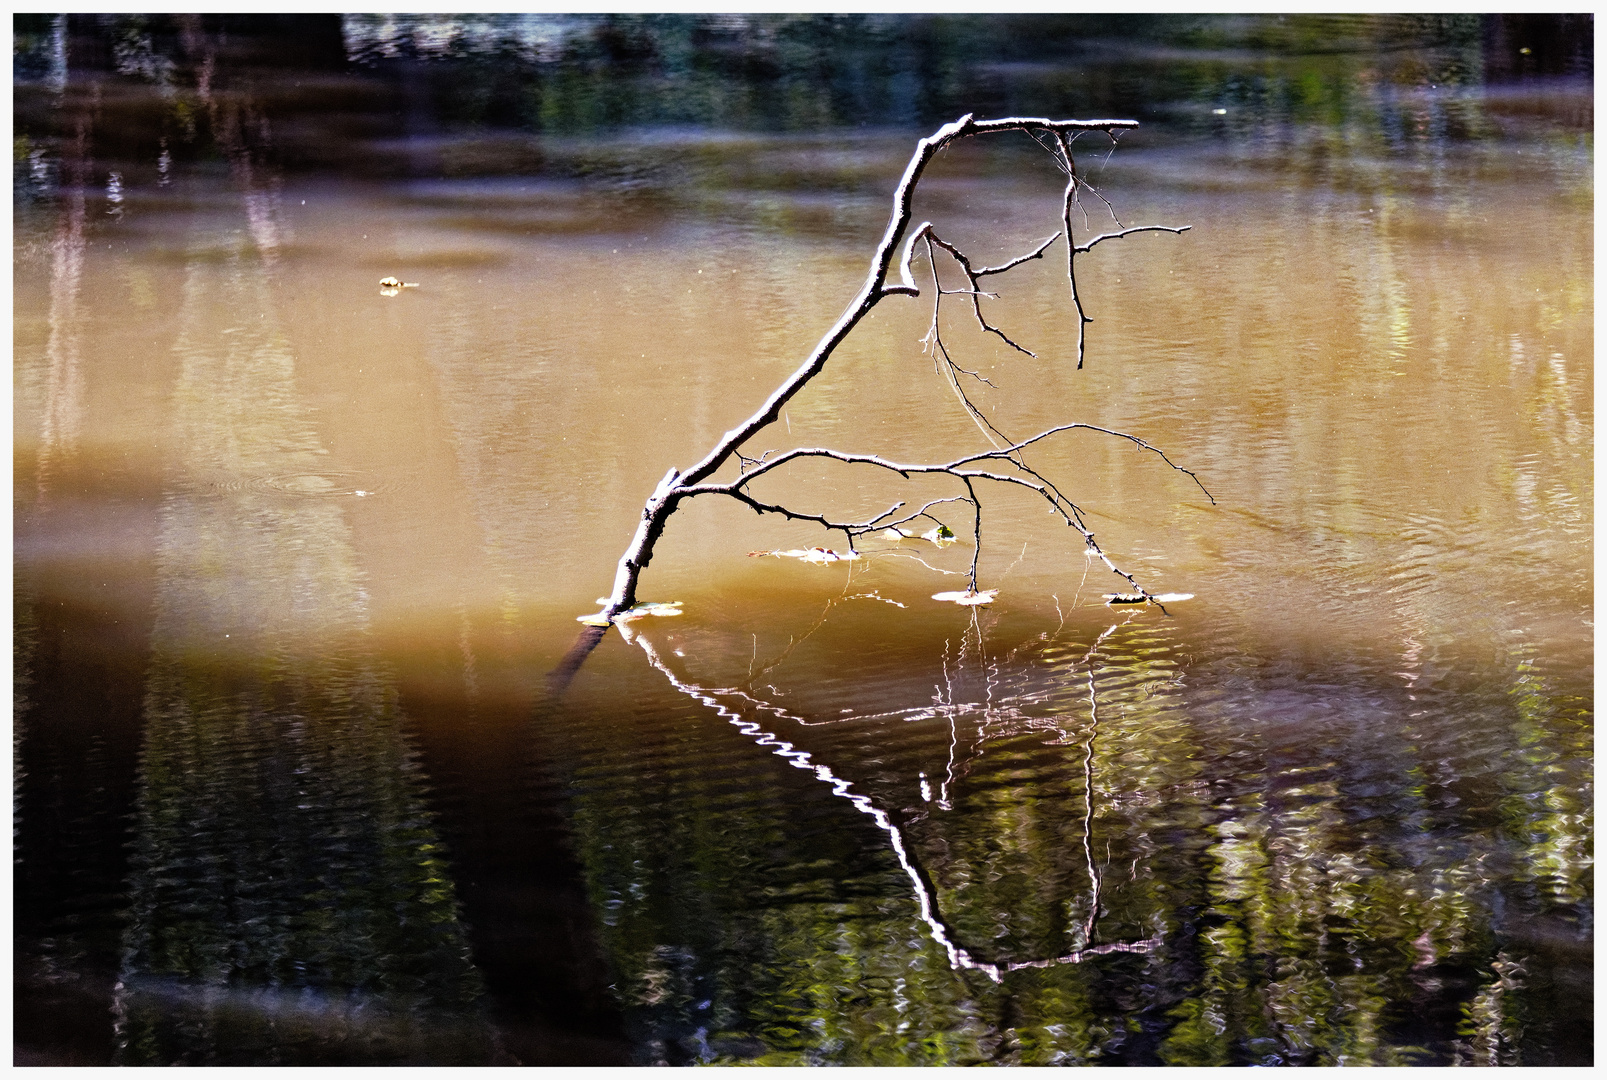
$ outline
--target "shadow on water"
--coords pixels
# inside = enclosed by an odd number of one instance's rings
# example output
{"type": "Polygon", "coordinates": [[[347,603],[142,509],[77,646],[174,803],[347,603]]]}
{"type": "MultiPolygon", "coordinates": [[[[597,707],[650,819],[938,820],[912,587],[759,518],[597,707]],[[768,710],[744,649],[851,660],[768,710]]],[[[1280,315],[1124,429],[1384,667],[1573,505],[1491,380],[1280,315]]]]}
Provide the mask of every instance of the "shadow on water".
{"type": "Polygon", "coordinates": [[[588,626],[581,630],[556,667],[547,675],[546,682],[549,707],[556,707],[587,659],[602,641],[608,628],[588,626]]]}

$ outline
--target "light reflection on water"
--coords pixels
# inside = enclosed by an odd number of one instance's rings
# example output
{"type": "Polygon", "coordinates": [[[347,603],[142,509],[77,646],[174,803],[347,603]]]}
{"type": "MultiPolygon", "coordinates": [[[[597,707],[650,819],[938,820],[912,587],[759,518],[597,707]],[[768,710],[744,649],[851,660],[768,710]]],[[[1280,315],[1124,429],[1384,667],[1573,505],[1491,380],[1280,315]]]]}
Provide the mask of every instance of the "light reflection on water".
{"type": "Polygon", "coordinates": [[[1586,898],[1589,856],[1556,875],[1552,843],[1584,856],[1585,806],[1548,784],[1549,797],[1573,803],[1571,822],[1532,808],[1521,823],[1492,814],[1507,787],[1546,781],[1489,766],[1519,752],[1502,686],[1418,695],[1373,673],[1272,662],[1245,673],[1233,641],[1130,614],[1106,627],[1051,628],[1008,649],[959,624],[941,649],[928,639],[899,651],[863,707],[844,715],[836,688],[766,682],[769,693],[694,685],[680,670],[708,654],[709,634],[666,623],[633,633],[675,691],[714,709],[748,738],[735,741],[696,719],[646,691],[629,712],[585,696],[631,739],[626,758],[585,718],[573,730],[587,764],[576,777],[581,834],[598,837],[598,891],[614,953],[639,964],[637,1007],[663,1055],[793,1062],[1091,1062],[1153,1055],[1168,1063],[1507,1061],[1541,1018],[1512,1012],[1517,987],[1553,993],[1559,914],[1586,898]],[[873,821],[884,869],[854,864],[833,850],[855,817],[791,790],[769,758],[783,758],[873,821]],[[910,657],[944,656],[922,696],[910,657]],[[624,819],[603,817],[627,787],[641,810],[624,819]],[[946,1032],[945,1040],[899,1040],[899,1032],[946,1032]],[[828,856],[812,865],[786,857],[799,848],[828,856]],[[929,702],[889,713],[882,699],[929,702]],[[678,941],[680,974],[659,944],[678,941]],[[1098,964],[1098,975],[1072,974],[1073,961],[1098,964]],[[889,872],[906,899],[889,903],[889,872]],[[976,1018],[1010,1016],[1004,1029],[976,1018]],[[1179,664],[1180,644],[1200,651],[1179,664]]]}
{"type": "MultiPolygon", "coordinates": [[[[1349,125],[1256,124],[1212,146],[1124,147],[1098,174],[1127,221],[1191,224],[1192,233],[1102,246],[1089,283],[1090,365],[1070,372],[1064,287],[1048,272],[1011,281],[995,310],[1045,358],[1032,363],[951,329],[963,357],[999,383],[997,422],[1025,430],[1073,418],[1140,434],[1202,477],[1219,504],[1131,447],[1070,435],[1041,452],[1087,507],[1103,544],[1150,588],[1195,593],[1170,616],[1104,608],[1112,581],[1032,505],[990,503],[982,585],[1002,590],[986,612],[934,604],[970,551],[872,543],[867,561],[821,568],[747,553],[835,541],[731,507],[691,505],[676,518],[649,574],[647,598],[683,600],[688,614],[608,636],[558,703],[539,690],[611,573],[644,496],[668,464],[687,464],[792,369],[858,279],[908,138],[626,136],[547,144],[579,179],[334,184],[269,176],[246,151],[251,109],[217,123],[226,176],[120,173],[114,207],[87,158],[63,156],[61,197],[17,205],[16,373],[19,893],[69,899],[61,913],[27,910],[22,982],[66,1001],[112,956],[121,1061],[528,1060],[518,984],[607,987],[619,1028],[583,1050],[672,1063],[1535,1063],[1587,1056],[1591,919],[1591,324],[1589,144],[1570,137],[1448,145],[1390,117],[1468,128],[1495,121],[1466,100],[1424,93],[1349,125]],[[589,907],[535,904],[519,828],[550,799],[589,907]],[[518,935],[577,941],[571,953],[508,960],[518,935]],[[58,817],[48,798],[61,790],[95,795],[58,817]],[[389,273],[420,287],[381,296],[389,273]]],[[[977,438],[917,349],[927,313],[887,304],[773,437],[921,460],[977,438]]],[[[987,257],[1042,237],[1057,177],[1021,152],[965,150],[944,160],[920,206],[987,257]]],[[[931,495],[824,468],[771,488],[809,508],[870,508],[931,495]]]]}

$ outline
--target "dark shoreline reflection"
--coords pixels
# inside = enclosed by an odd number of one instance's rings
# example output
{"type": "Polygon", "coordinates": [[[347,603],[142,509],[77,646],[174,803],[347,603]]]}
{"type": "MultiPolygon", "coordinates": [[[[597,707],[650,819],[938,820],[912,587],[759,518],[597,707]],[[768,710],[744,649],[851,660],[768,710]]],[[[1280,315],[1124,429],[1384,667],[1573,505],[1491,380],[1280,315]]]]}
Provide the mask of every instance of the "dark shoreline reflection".
{"type": "Polygon", "coordinates": [[[833,16],[390,15],[343,16],[17,16],[15,23],[16,183],[49,187],[80,109],[98,115],[91,156],[120,170],[129,185],[162,183],[183,170],[215,168],[224,136],[216,105],[246,95],[271,127],[242,129],[243,148],[287,175],[317,173],[363,179],[546,174],[606,182],[644,179],[641,161],[618,168],[589,159],[586,142],[626,132],[812,133],[861,129],[924,132],[961,114],[1119,116],[1142,120],[1138,143],[1299,144],[1304,167],[1369,146],[1395,156],[1431,156],[1448,146],[1588,133],[1592,126],[1593,31],[1588,16],[833,16]]]}

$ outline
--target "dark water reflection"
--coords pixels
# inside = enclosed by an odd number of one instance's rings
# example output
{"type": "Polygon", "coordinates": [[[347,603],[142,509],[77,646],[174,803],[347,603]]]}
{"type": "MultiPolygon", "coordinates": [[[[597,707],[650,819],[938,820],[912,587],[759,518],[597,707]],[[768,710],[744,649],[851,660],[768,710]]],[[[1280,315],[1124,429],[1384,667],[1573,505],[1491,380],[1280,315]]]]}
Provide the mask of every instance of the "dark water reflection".
{"type": "MultiPolygon", "coordinates": [[[[383,1060],[487,1060],[490,1033],[475,1014],[481,988],[457,914],[449,870],[424,803],[422,775],[402,732],[394,682],[368,642],[368,606],[349,526],[318,472],[326,451],[295,391],[295,361],[274,316],[267,260],[244,250],[187,268],[173,353],[179,369],[170,414],[176,462],[157,516],[156,597],[117,1012],[120,1062],[131,1064],[251,1064],[348,1060],[354,1052],[347,1031],[357,1019],[363,1056],[383,1060]],[[247,477],[300,477],[273,490],[237,487],[247,477]],[[259,316],[237,325],[246,308],[259,316]]],[[[202,235],[195,245],[231,241],[202,235]]]]}
{"type": "MultiPolygon", "coordinates": [[[[16,964],[18,1060],[86,1063],[1583,1064],[1592,1058],[1592,367],[1590,59],[1565,24],[1499,20],[473,20],[405,16],[297,22],[109,18],[19,22],[14,212],[16,964]],[[1125,446],[1069,439],[1043,448],[1115,557],[1154,590],[1193,592],[1168,615],[1103,606],[1112,580],[1027,503],[990,502],[982,574],[1000,601],[974,613],[930,601],[969,561],[969,548],[867,541],[867,560],[821,567],[747,553],[835,541],[732,508],[692,504],[674,521],[646,588],[688,612],[609,632],[558,698],[546,689],[658,476],[693,459],[791,370],[856,282],[914,132],[970,110],[1137,114],[1146,124],[1098,172],[1126,220],[1192,224],[1192,233],[1100,248],[1087,371],[1063,363],[1074,330],[1052,273],[1012,280],[996,310],[1045,357],[1036,366],[948,330],[1001,391],[986,398],[996,424],[1027,430],[1074,418],[1141,434],[1201,476],[1217,501],[1125,446]],[[376,281],[393,272],[420,287],[381,297],[376,281]]],[[[888,306],[773,436],[926,460],[977,437],[917,348],[927,313],[888,306]]],[[[978,251],[1011,252],[1056,213],[1057,178],[1027,143],[946,154],[917,208],[978,251]]],[[[770,494],[814,508],[871,508],[934,494],[826,470],[776,480],[770,494]]]]}
{"type": "Polygon", "coordinates": [[[645,687],[629,713],[595,702],[630,739],[625,755],[585,709],[575,721],[577,829],[595,851],[593,887],[612,954],[635,993],[636,1019],[662,1059],[877,1063],[1511,1063],[1520,1042],[1573,1043],[1569,1014],[1588,965],[1587,702],[1542,693],[1513,709],[1534,685],[1525,659],[1508,656],[1510,682],[1411,688],[1362,662],[1313,668],[1284,660],[1248,665],[1208,628],[1127,615],[1102,630],[1058,628],[1018,641],[984,618],[944,640],[878,647],[879,678],[843,673],[840,684],[701,686],[681,669],[709,653],[706,634],[642,630],[635,640],[686,704],[645,687]],[[1544,711],[1542,746],[1529,716],[1544,711]]]}

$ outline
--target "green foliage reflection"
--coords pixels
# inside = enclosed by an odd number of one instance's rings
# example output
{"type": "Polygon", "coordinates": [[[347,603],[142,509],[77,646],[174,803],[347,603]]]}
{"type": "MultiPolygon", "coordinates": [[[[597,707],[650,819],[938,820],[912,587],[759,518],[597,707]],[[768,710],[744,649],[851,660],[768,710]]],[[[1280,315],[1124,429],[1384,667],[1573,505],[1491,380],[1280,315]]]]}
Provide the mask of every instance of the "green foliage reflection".
{"type": "MultiPolygon", "coordinates": [[[[633,638],[691,704],[634,747],[644,766],[593,747],[577,780],[577,826],[619,992],[648,1060],[804,1064],[945,1064],[1394,1065],[1525,1061],[1524,1044],[1559,985],[1531,978],[1535,955],[1514,943],[1514,904],[1538,918],[1573,917],[1559,893],[1524,902],[1496,868],[1513,859],[1542,873],[1553,856],[1540,838],[1556,819],[1530,808],[1521,845],[1505,827],[1422,830],[1418,822],[1444,807],[1419,774],[1469,766],[1377,731],[1386,716],[1372,691],[1331,686],[1318,695],[1236,691],[1179,667],[1165,622],[1133,615],[1083,646],[1046,634],[1001,656],[986,647],[980,620],[943,666],[945,684],[934,707],[853,719],[825,719],[750,686],[707,687],[690,680],[642,629],[633,638]],[[1297,743],[1275,722],[1235,711],[1281,701],[1297,743]],[[632,785],[633,813],[618,814],[620,783],[632,785]],[[971,676],[988,696],[966,693],[971,676]]],[[[1520,786],[1544,764],[1514,741],[1505,776],[1520,786]]],[[[1460,699],[1495,720],[1505,711],[1497,696],[1460,699]]]]}
{"type": "Polygon", "coordinates": [[[267,280],[276,233],[269,213],[250,221],[255,251],[223,235],[227,257],[191,264],[176,353],[182,363],[173,398],[178,447],[161,514],[152,666],[148,675],[123,969],[117,999],[119,1059],[124,1064],[313,1064],[485,1061],[491,1039],[478,1011],[481,989],[439,844],[423,802],[422,779],[404,735],[391,681],[368,646],[363,585],[337,486],[320,477],[318,436],[294,392],[294,357],[275,322],[267,280]]]}

